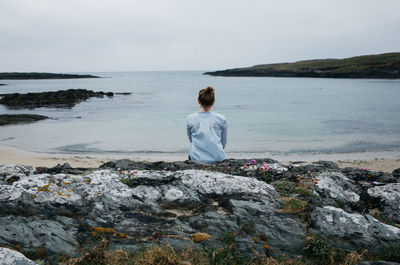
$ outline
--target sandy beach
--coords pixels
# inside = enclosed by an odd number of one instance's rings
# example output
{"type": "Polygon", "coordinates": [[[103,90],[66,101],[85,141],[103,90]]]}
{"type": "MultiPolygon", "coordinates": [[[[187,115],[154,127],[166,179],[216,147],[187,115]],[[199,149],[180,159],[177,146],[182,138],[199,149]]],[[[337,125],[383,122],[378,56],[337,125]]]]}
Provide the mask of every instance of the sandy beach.
{"type": "MultiPolygon", "coordinates": [[[[0,165],[13,164],[17,164],[38,167],[52,167],[58,164],[68,163],[73,167],[77,167],[90,168],[97,167],[106,162],[119,159],[128,159],[140,161],[177,161],[186,159],[186,154],[173,153],[127,154],[116,155],[98,154],[82,154],[78,155],[72,154],[66,154],[40,153],[21,150],[12,147],[0,146],[0,165]]],[[[391,151],[380,152],[349,153],[327,154],[293,155],[289,156],[277,156],[261,154],[254,154],[248,153],[227,155],[230,158],[244,158],[246,159],[270,157],[285,164],[292,161],[303,161],[310,162],[322,160],[332,161],[336,163],[342,168],[347,167],[366,168],[370,168],[375,171],[390,172],[400,167],[400,156],[399,152],[391,151]]]]}

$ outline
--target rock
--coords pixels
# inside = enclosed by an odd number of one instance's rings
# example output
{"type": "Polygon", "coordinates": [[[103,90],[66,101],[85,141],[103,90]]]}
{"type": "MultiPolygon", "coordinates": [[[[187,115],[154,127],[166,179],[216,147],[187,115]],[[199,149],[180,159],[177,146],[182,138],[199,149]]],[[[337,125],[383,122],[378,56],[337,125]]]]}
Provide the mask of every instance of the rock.
{"type": "Polygon", "coordinates": [[[21,177],[26,176],[33,173],[33,169],[34,168],[25,166],[17,165],[3,165],[5,166],[0,166],[0,183],[10,184],[14,181],[19,180],[21,177]]]}
{"type": "Polygon", "coordinates": [[[64,165],[59,164],[51,168],[43,167],[37,167],[35,171],[36,174],[42,173],[53,174],[65,173],[66,174],[76,174],[76,175],[80,174],[84,174],[86,172],[95,170],[92,168],[73,168],[67,163],[62,164],[64,165]]]}
{"type": "Polygon", "coordinates": [[[362,212],[377,206],[376,202],[388,200],[394,201],[389,192],[395,188],[386,183],[356,181],[333,169],[335,165],[328,162],[321,162],[308,164],[298,163],[283,165],[274,160],[260,159],[254,163],[256,167],[265,162],[272,168],[267,179],[260,170],[246,171],[240,168],[252,161],[232,159],[208,165],[194,161],[172,162],[140,162],[125,160],[109,162],[96,169],[75,169],[66,164],[50,168],[35,168],[14,165],[0,166],[0,244],[14,248],[19,244],[24,252],[44,251],[48,257],[47,261],[54,264],[60,254],[78,255],[78,250],[90,248],[103,236],[110,240],[110,249],[137,250],[143,247],[167,243],[177,248],[187,248],[192,241],[192,235],[202,233],[211,236],[207,240],[195,242],[192,248],[209,249],[221,248],[234,243],[235,252],[245,256],[264,255],[297,257],[302,254],[309,233],[327,237],[332,243],[349,251],[358,250],[365,246],[376,253],[383,247],[399,240],[398,228],[384,224],[368,215],[363,216],[362,212]],[[311,192],[302,190],[293,176],[300,171],[304,176],[305,170],[313,170],[312,176],[316,176],[320,179],[311,192]],[[280,196],[291,196],[304,204],[300,212],[283,211],[287,206],[288,198],[280,196]],[[281,195],[269,182],[276,178],[275,187],[279,183],[291,191],[281,195]],[[344,208],[334,208],[339,205],[344,208]]]}
{"type": "Polygon", "coordinates": [[[68,90],[61,90],[54,92],[31,93],[23,94],[16,93],[10,94],[3,94],[0,100],[0,104],[3,104],[11,108],[35,108],[44,107],[67,108],[71,108],[78,103],[86,100],[92,97],[97,97],[112,96],[114,93],[96,92],[91,90],[81,89],[70,89],[68,90]]]}
{"type": "Polygon", "coordinates": [[[384,224],[369,215],[363,215],[356,213],[347,213],[342,209],[329,206],[319,207],[314,209],[310,216],[311,220],[311,232],[325,237],[330,243],[347,251],[367,249],[372,253],[379,254],[384,247],[388,247],[392,244],[398,244],[400,241],[400,229],[394,226],[384,224]]]}
{"type": "Polygon", "coordinates": [[[262,163],[266,162],[271,169],[267,172],[256,170],[252,171],[241,169],[252,160],[238,159],[229,159],[211,164],[207,164],[196,161],[189,160],[181,162],[166,162],[162,161],[154,162],[140,162],[128,160],[126,159],[108,162],[100,166],[100,168],[105,168],[125,170],[159,170],[174,171],[190,169],[199,169],[211,171],[223,172],[227,174],[244,176],[247,177],[252,177],[269,183],[275,180],[287,177],[288,171],[287,167],[275,160],[267,158],[263,159],[258,159],[257,166],[261,167],[262,163]]]}
{"type": "Polygon", "coordinates": [[[390,221],[400,223],[400,183],[392,183],[384,185],[378,185],[367,190],[368,196],[379,199],[377,205],[381,210],[384,217],[390,221]]]}
{"type": "Polygon", "coordinates": [[[359,202],[360,198],[360,189],[353,185],[350,180],[346,176],[341,173],[337,172],[323,172],[317,176],[318,182],[314,188],[321,196],[325,197],[329,197],[342,202],[343,203],[347,203],[354,204],[359,202]]]}
{"type": "Polygon", "coordinates": [[[69,74],[65,74],[45,73],[37,73],[33,72],[29,73],[19,73],[15,72],[11,73],[11,72],[6,73],[2,72],[4,73],[0,73],[0,79],[15,80],[36,79],[66,79],[87,78],[99,78],[98,76],[88,75],[69,74]]]}
{"type": "Polygon", "coordinates": [[[346,167],[348,168],[341,169],[341,172],[347,176],[349,178],[354,181],[366,181],[371,182],[376,181],[380,182],[389,183],[398,182],[397,178],[390,174],[389,173],[372,171],[371,169],[356,168],[346,167]]]}
{"type": "Polygon", "coordinates": [[[400,168],[396,169],[392,172],[392,174],[395,178],[400,179],[400,168]]]}
{"type": "Polygon", "coordinates": [[[2,114],[4,115],[0,115],[0,126],[5,125],[14,124],[29,123],[41,120],[48,119],[49,117],[41,115],[31,114],[2,114]]]}
{"type": "Polygon", "coordinates": [[[17,251],[2,247],[0,247],[0,260],[1,264],[8,265],[35,265],[38,264],[34,262],[25,257],[24,255],[17,251]]]}
{"type": "Polygon", "coordinates": [[[289,168],[290,171],[293,175],[302,174],[309,172],[317,172],[333,170],[334,171],[339,171],[339,167],[336,163],[329,161],[308,162],[297,161],[299,162],[294,162],[290,163],[289,168]]]}
{"type": "MultiPolygon", "coordinates": [[[[290,237],[292,242],[297,242],[295,238],[304,238],[304,227],[299,219],[276,212],[281,206],[279,195],[271,185],[253,178],[227,175],[222,173],[199,170],[167,171],[137,171],[131,176],[133,183],[130,187],[121,181],[126,178],[126,173],[109,170],[97,170],[83,176],[63,173],[48,173],[21,175],[19,179],[9,184],[0,185],[0,212],[6,217],[0,217],[0,244],[13,246],[19,243],[27,252],[44,245],[49,256],[55,256],[59,253],[75,255],[79,246],[86,246],[98,232],[94,227],[98,227],[114,231],[111,245],[133,250],[140,244],[150,244],[154,241],[172,241],[179,245],[187,245],[186,239],[199,232],[210,234],[214,238],[203,242],[206,244],[215,243],[223,232],[229,228],[243,230],[241,237],[245,242],[263,231],[270,239],[269,243],[279,254],[288,250],[288,254],[301,254],[301,240],[293,247],[285,246],[282,240],[290,237]],[[126,236],[122,238],[117,236],[122,233],[126,236]]],[[[0,167],[9,176],[12,168],[0,167]]],[[[265,243],[260,242],[256,247],[262,250],[265,243]]],[[[17,171],[23,169],[16,167],[17,171]]]]}
{"type": "Polygon", "coordinates": [[[358,265],[399,265],[400,263],[394,262],[385,261],[379,260],[381,261],[364,261],[357,264],[358,265]]]}
{"type": "Polygon", "coordinates": [[[55,220],[42,219],[38,217],[8,216],[4,217],[0,217],[0,245],[19,245],[23,246],[24,251],[34,251],[41,248],[45,248],[48,256],[57,256],[61,253],[74,256],[78,255],[77,249],[79,245],[77,241],[77,236],[79,225],[77,221],[70,218],[59,216],[54,219],[55,220]]]}

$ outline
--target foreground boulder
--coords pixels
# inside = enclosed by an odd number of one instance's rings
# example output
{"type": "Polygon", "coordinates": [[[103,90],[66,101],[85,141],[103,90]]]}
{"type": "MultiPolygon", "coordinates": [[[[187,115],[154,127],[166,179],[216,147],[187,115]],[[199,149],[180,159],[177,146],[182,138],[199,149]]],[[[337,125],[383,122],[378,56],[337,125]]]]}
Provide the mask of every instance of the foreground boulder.
{"type": "Polygon", "coordinates": [[[311,215],[311,226],[315,233],[323,236],[336,245],[343,249],[350,251],[368,249],[373,252],[379,253],[382,250],[400,242],[400,229],[390,225],[384,224],[376,219],[369,215],[363,215],[356,213],[348,213],[343,210],[342,209],[330,206],[329,206],[315,208],[311,215]]]}
{"type": "Polygon", "coordinates": [[[24,255],[17,251],[6,248],[0,247],[0,258],[1,264],[14,265],[36,265],[36,263],[30,260],[24,256],[24,255]]]}
{"type": "Polygon", "coordinates": [[[20,245],[22,253],[43,252],[51,263],[56,263],[60,254],[78,257],[80,248],[87,249],[104,236],[110,240],[110,249],[137,250],[155,243],[168,244],[176,248],[186,248],[192,244],[196,248],[216,249],[228,245],[234,246],[237,252],[245,256],[282,256],[297,257],[303,255],[310,235],[328,239],[329,243],[348,252],[366,249],[377,256],[387,247],[400,243],[400,231],[394,218],[394,223],[385,223],[368,214],[371,206],[382,218],[386,208],[398,205],[398,196],[386,196],[387,191],[399,184],[357,181],[343,174],[334,164],[328,162],[281,164],[275,160],[250,161],[251,167],[246,160],[231,160],[208,165],[191,161],[167,163],[163,162],[146,163],[123,160],[106,163],[99,169],[74,169],[66,164],[50,168],[33,168],[14,165],[0,166],[0,245],[15,248],[20,245]],[[384,202],[380,212],[376,204],[378,200],[384,202]],[[309,170],[300,174],[301,168],[309,170]]]}

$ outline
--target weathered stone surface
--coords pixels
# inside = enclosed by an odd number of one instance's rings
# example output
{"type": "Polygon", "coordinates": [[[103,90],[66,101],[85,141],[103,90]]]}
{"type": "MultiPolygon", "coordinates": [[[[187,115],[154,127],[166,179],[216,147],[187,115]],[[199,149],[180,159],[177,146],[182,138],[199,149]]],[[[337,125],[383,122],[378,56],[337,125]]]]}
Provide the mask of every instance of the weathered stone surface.
{"type": "Polygon", "coordinates": [[[391,183],[389,184],[376,186],[368,189],[368,195],[374,198],[380,199],[378,205],[381,209],[383,216],[389,220],[400,224],[400,183],[391,183]]]}
{"type": "Polygon", "coordinates": [[[351,182],[346,176],[341,173],[337,172],[323,172],[317,176],[318,182],[315,187],[315,190],[321,195],[325,197],[329,197],[338,200],[345,203],[355,203],[359,202],[360,198],[359,194],[360,192],[358,188],[354,185],[351,182]]]}
{"type": "Polygon", "coordinates": [[[329,206],[319,207],[314,209],[310,216],[311,222],[312,232],[317,234],[325,236],[328,241],[343,249],[351,251],[355,249],[358,250],[367,249],[373,253],[380,253],[384,247],[387,247],[391,244],[397,244],[400,240],[400,229],[393,226],[384,224],[369,215],[363,215],[356,213],[347,213],[342,209],[329,206]]]}
{"type": "Polygon", "coordinates": [[[393,176],[400,179],[400,168],[396,169],[392,172],[392,174],[393,176]]]}
{"type": "Polygon", "coordinates": [[[5,265],[36,265],[36,263],[30,260],[24,256],[24,255],[17,251],[6,248],[0,247],[0,264],[5,265]]]}
{"type": "Polygon", "coordinates": [[[302,174],[308,172],[308,171],[313,172],[319,172],[327,170],[339,171],[339,167],[336,163],[329,161],[308,162],[305,162],[299,161],[297,162],[292,162],[289,166],[289,170],[294,174],[302,174]]]}
{"type": "Polygon", "coordinates": [[[67,108],[71,108],[78,103],[86,100],[92,97],[102,97],[107,96],[112,97],[114,93],[110,92],[95,92],[91,90],[81,89],[70,89],[68,90],[61,90],[53,92],[32,93],[22,94],[17,93],[9,94],[2,94],[0,100],[0,104],[3,104],[11,108],[33,108],[46,107],[67,108]]]}
{"type": "Polygon", "coordinates": [[[74,256],[78,255],[77,249],[79,245],[77,241],[78,223],[76,220],[70,218],[59,216],[52,220],[48,220],[37,217],[7,216],[5,217],[0,217],[0,245],[21,245],[25,251],[34,251],[41,248],[45,248],[49,256],[53,256],[62,253],[74,256]]]}
{"type": "Polygon", "coordinates": [[[357,264],[358,265],[399,265],[400,263],[395,262],[383,261],[364,261],[357,264]]]}
{"type": "Polygon", "coordinates": [[[0,244],[14,248],[19,244],[24,252],[44,248],[51,263],[55,263],[58,255],[64,253],[76,256],[78,249],[91,247],[101,236],[109,237],[111,249],[137,250],[144,246],[150,246],[155,243],[167,243],[179,248],[186,248],[192,241],[192,234],[205,233],[211,237],[199,243],[195,243],[193,247],[198,248],[205,246],[210,249],[226,246],[223,235],[230,234],[230,242],[235,244],[237,251],[245,255],[258,254],[300,256],[309,233],[326,237],[334,245],[350,251],[366,248],[378,254],[380,248],[396,242],[400,239],[399,229],[395,226],[384,224],[368,215],[363,214],[382,205],[378,214],[393,210],[399,200],[394,191],[399,183],[385,183],[353,179],[335,169],[336,165],[328,162],[281,164],[275,160],[261,159],[257,161],[232,159],[208,165],[192,161],[174,162],[140,162],[121,160],[104,164],[101,169],[75,169],[66,164],[50,168],[34,168],[14,165],[0,166],[0,244]],[[288,199],[280,196],[291,196],[306,203],[305,209],[296,215],[283,210],[288,199]],[[320,181],[308,190],[301,190],[296,178],[297,174],[307,177],[317,177],[320,181]],[[286,185],[288,192],[279,194],[270,183],[286,185]],[[263,162],[268,163],[268,175],[258,168],[263,162]],[[255,170],[244,168],[248,163],[254,163],[255,170]]]}
{"type": "Polygon", "coordinates": [[[372,171],[371,169],[355,168],[348,167],[340,170],[340,171],[350,179],[354,181],[364,181],[371,182],[375,181],[379,182],[388,183],[398,182],[400,179],[394,176],[394,174],[388,174],[390,173],[372,171]]]}
{"type": "MultiPolygon", "coordinates": [[[[28,252],[40,246],[45,247],[50,256],[64,253],[75,255],[78,247],[87,245],[91,237],[92,227],[108,227],[126,235],[126,239],[116,238],[111,245],[133,249],[141,244],[150,244],[155,240],[171,241],[169,236],[177,236],[181,239],[174,239],[176,245],[187,245],[187,239],[192,234],[198,232],[208,232],[216,242],[221,234],[229,228],[241,231],[244,223],[250,227],[237,238],[238,242],[246,242],[262,232],[270,237],[270,246],[276,249],[276,253],[300,254],[305,231],[304,226],[298,218],[276,212],[281,206],[280,196],[271,185],[253,178],[228,175],[222,173],[198,170],[170,171],[137,171],[131,176],[112,170],[97,170],[83,176],[62,173],[56,174],[32,174],[32,169],[28,175],[20,173],[19,179],[9,184],[0,185],[0,211],[8,216],[0,217],[1,231],[0,243],[12,246],[19,244],[28,252]],[[127,178],[132,182],[130,186],[123,183],[127,178]],[[298,242],[289,246],[285,244],[293,241],[298,242]]],[[[6,178],[13,173],[10,167],[0,167],[6,178]]],[[[15,167],[16,172],[26,172],[23,168],[15,167]]],[[[262,250],[264,245],[260,242],[255,248],[262,250]]],[[[208,240],[201,243],[209,244],[208,240]]],[[[247,249],[244,244],[241,249],[247,249]]]]}
{"type": "Polygon", "coordinates": [[[216,172],[221,172],[232,175],[236,175],[256,178],[269,183],[275,180],[288,177],[288,168],[284,165],[275,160],[266,158],[262,159],[257,159],[255,167],[257,170],[242,169],[243,167],[250,164],[252,160],[244,159],[228,159],[220,162],[216,162],[211,164],[207,164],[191,160],[174,162],[166,162],[162,161],[156,162],[140,162],[128,160],[126,159],[108,162],[100,166],[100,168],[105,168],[117,170],[117,169],[124,170],[159,170],[174,171],[190,169],[198,169],[216,172]],[[270,168],[268,172],[259,169],[264,161],[270,168]]]}

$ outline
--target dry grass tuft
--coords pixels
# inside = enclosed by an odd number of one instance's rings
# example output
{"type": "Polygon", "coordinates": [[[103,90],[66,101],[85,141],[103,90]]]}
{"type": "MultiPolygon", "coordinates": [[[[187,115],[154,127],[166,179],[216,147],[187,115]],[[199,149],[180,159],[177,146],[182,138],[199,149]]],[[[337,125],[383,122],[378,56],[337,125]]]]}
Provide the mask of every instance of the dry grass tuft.
{"type": "Polygon", "coordinates": [[[365,250],[360,253],[358,253],[355,251],[353,251],[346,255],[342,264],[343,265],[353,265],[358,264],[365,259],[367,252],[366,250],[365,250]]]}
{"type": "Polygon", "coordinates": [[[65,265],[110,265],[108,264],[120,265],[129,264],[129,257],[127,253],[122,250],[108,251],[109,242],[107,239],[103,238],[94,248],[90,250],[82,256],[78,258],[68,258],[63,260],[58,264],[65,265]]]}
{"type": "Polygon", "coordinates": [[[151,265],[155,264],[162,265],[198,265],[207,264],[207,255],[200,251],[194,251],[192,246],[180,252],[175,251],[170,245],[164,245],[162,246],[158,246],[152,247],[143,252],[138,254],[139,255],[134,258],[134,262],[130,264],[139,265],[151,265]]]}

